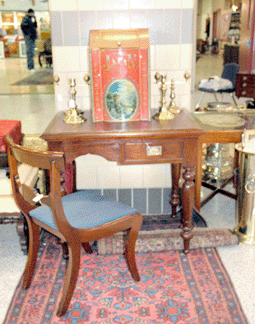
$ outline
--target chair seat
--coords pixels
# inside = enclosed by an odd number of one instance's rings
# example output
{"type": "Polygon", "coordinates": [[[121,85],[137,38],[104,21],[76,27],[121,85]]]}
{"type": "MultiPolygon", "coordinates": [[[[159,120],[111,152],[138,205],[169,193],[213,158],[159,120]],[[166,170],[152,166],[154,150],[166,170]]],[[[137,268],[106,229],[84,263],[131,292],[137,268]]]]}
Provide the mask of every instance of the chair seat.
{"type": "MultiPolygon", "coordinates": [[[[137,212],[136,209],[114,200],[91,191],[81,190],[63,197],[62,200],[64,211],[67,219],[73,227],[80,229],[92,228],[120,218],[137,212]]],[[[34,217],[52,228],[58,230],[54,222],[50,207],[46,205],[43,205],[29,212],[30,216],[34,217]]]]}
{"type": "Polygon", "coordinates": [[[212,89],[204,88],[200,87],[198,90],[203,92],[212,93],[223,93],[221,92],[231,93],[235,91],[235,88],[223,89],[216,90],[212,89]]]}

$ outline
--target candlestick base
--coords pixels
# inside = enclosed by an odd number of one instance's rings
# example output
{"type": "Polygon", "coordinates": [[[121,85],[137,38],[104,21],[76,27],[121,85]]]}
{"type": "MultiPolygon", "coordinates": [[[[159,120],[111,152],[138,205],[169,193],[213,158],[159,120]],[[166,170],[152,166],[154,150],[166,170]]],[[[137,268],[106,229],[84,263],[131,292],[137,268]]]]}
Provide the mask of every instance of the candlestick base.
{"type": "Polygon", "coordinates": [[[68,112],[69,112],[66,116],[63,121],[68,124],[79,124],[85,122],[87,119],[79,114],[76,108],[70,108],[68,112]]]}
{"type": "Polygon", "coordinates": [[[84,112],[80,109],[77,108],[77,105],[76,107],[68,108],[70,109],[64,112],[64,113],[67,117],[71,114],[71,110],[74,109],[76,110],[79,115],[82,115],[84,112]]]}
{"type": "Polygon", "coordinates": [[[175,106],[170,106],[168,107],[168,111],[169,111],[174,114],[175,114],[175,115],[180,113],[182,110],[182,108],[178,107],[174,105],[175,106]]]}
{"type": "Polygon", "coordinates": [[[176,114],[171,113],[173,112],[168,111],[165,109],[161,109],[160,111],[156,113],[153,117],[153,119],[160,120],[169,120],[174,119],[175,115],[176,114]]]}

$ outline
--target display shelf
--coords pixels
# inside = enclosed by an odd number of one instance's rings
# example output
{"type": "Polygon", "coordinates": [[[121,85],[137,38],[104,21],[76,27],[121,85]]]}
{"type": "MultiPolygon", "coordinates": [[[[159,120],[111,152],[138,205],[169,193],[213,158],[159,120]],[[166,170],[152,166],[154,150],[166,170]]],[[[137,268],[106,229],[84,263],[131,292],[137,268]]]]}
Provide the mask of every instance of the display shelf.
{"type": "Polygon", "coordinates": [[[233,12],[231,16],[230,25],[228,33],[228,42],[233,42],[233,38],[234,40],[234,42],[238,42],[240,39],[240,12],[233,12]]]}

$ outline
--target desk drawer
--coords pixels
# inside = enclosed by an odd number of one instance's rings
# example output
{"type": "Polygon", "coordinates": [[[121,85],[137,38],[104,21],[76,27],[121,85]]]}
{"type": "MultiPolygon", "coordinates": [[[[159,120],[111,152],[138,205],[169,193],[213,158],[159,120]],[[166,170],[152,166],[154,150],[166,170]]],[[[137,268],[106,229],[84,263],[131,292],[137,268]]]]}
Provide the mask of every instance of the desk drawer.
{"type": "Polygon", "coordinates": [[[174,161],[182,159],[182,145],[180,142],[172,140],[168,140],[166,141],[158,141],[146,143],[129,143],[125,144],[124,153],[125,159],[124,157],[124,162],[129,162],[133,161],[134,163],[139,161],[140,162],[144,161],[144,163],[150,161],[153,163],[157,163],[157,162],[161,163],[164,161],[166,162],[171,160],[174,161]]]}
{"type": "Polygon", "coordinates": [[[237,73],[236,86],[236,95],[238,98],[241,97],[249,97],[254,98],[255,96],[255,75],[251,74],[247,74],[242,73],[238,74],[237,73]]]}

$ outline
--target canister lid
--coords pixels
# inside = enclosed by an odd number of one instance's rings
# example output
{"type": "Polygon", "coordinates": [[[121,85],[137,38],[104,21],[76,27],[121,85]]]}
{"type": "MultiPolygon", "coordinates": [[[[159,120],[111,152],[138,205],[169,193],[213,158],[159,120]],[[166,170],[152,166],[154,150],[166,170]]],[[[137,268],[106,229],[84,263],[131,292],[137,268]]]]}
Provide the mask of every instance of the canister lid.
{"type": "Polygon", "coordinates": [[[126,48],[149,48],[150,44],[149,43],[149,29],[141,29],[119,30],[90,30],[90,49],[119,48],[119,47],[126,48]]]}

